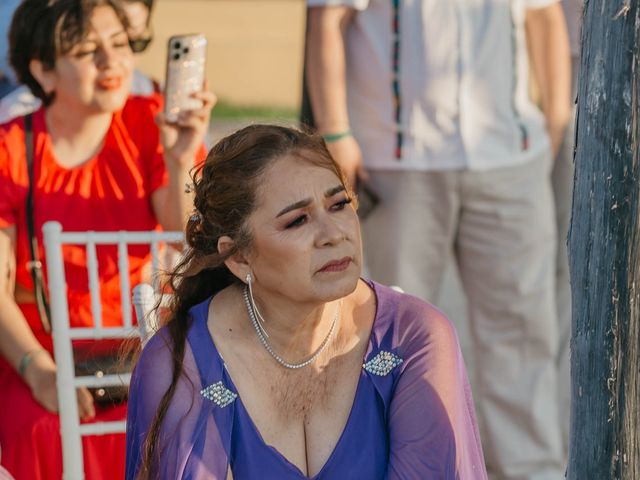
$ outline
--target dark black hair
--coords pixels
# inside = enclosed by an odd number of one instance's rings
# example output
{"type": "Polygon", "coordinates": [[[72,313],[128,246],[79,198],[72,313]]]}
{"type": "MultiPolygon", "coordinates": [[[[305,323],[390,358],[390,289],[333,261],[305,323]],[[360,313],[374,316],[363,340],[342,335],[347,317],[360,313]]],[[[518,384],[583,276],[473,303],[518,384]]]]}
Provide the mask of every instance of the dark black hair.
{"type": "Polygon", "coordinates": [[[97,6],[111,6],[126,29],[129,24],[118,0],[23,0],[14,13],[9,34],[9,59],[19,81],[28,86],[34,95],[42,100],[45,106],[50,105],[55,94],[47,94],[32,74],[30,68],[30,61],[35,60],[41,61],[45,69],[53,69],[58,57],[67,53],[87,36],[91,28],[90,21],[91,14],[97,6]]]}

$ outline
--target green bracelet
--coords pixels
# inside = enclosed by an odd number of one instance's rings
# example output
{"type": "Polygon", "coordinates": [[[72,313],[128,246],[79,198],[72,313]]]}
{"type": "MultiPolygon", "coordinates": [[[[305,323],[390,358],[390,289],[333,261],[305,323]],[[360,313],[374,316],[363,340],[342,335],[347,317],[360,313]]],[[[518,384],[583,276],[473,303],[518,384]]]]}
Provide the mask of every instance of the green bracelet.
{"type": "Polygon", "coordinates": [[[18,368],[18,372],[20,376],[24,378],[25,371],[34,358],[38,354],[46,351],[43,347],[38,349],[32,350],[24,354],[20,361],[18,368]]]}
{"type": "Polygon", "coordinates": [[[326,143],[330,143],[335,142],[344,138],[348,137],[352,135],[352,133],[350,129],[341,132],[329,134],[322,134],[322,136],[326,143]]]}

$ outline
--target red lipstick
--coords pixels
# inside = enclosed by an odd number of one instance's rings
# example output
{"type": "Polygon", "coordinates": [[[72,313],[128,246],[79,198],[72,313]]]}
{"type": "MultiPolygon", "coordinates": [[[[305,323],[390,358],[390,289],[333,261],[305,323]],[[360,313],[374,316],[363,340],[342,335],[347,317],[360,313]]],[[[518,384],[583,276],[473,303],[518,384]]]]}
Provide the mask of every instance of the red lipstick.
{"type": "Polygon", "coordinates": [[[100,88],[107,90],[116,90],[120,88],[122,84],[122,77],[107,77],[100,79],[97,83],[100,88]]]}

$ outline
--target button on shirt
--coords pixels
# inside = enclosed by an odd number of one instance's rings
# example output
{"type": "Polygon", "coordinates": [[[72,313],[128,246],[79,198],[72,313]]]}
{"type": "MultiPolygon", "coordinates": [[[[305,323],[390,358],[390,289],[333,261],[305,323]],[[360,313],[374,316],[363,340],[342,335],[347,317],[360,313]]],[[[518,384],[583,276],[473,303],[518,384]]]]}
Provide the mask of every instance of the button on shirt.
{"type": "Polygon", "coordinates": [[[346,35],[348,107],[352,130],[362,149],[367,168],[378,170],[445,170],[467,168],[475,170],[485,170],[522,164],[537,157],[550,147],[543,116],[529,97],[529,70],[524,24],[525,10],[553,5],[556,0],[309,0],[308,6],[345,5],[358,10],[346,35]],[[395,37],[399,43],[399,59],[395,69],[393,52],[395,37]],[[397,90],[392,87],[395,74],[398,78],[397,90]],[[393,22],[397,13],[397,27],[393,22]]]}

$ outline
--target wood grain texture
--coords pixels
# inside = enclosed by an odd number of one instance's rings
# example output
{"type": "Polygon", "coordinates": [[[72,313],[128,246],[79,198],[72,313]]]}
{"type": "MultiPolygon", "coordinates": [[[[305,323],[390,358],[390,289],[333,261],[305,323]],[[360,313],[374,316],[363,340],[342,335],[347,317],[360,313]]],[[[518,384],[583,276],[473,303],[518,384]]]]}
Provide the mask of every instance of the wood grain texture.
{"type": "Polygon", "coordinates": [[[587,0],[585,4],[582,44],[582,60],[578,96],[574,194],[569,246],[573,309],[571,355],[572,379],[572,401],[570,451],[567,479],[640,479],[639,411],[640,287],[639,157],[638,151],[640,8],[637,0],[587,0]]]}

